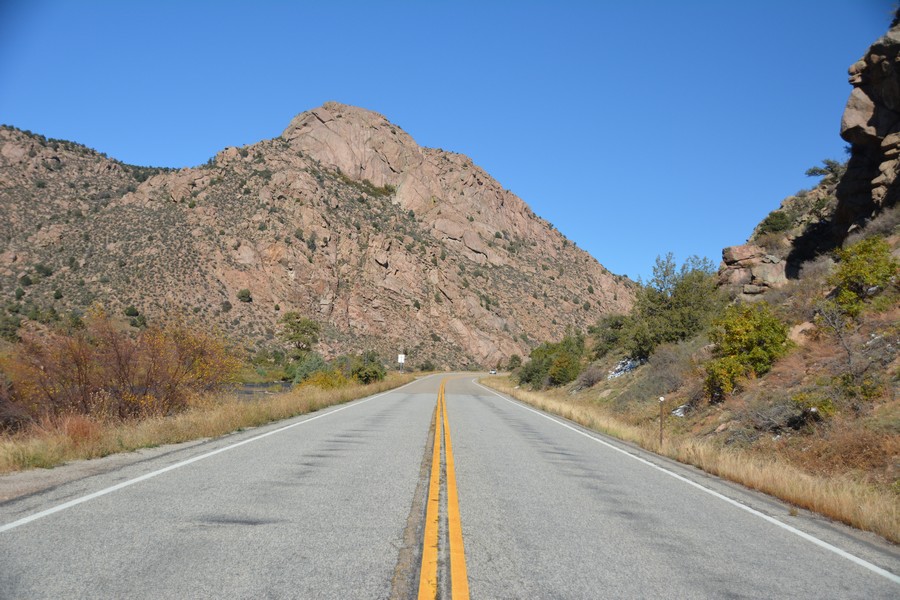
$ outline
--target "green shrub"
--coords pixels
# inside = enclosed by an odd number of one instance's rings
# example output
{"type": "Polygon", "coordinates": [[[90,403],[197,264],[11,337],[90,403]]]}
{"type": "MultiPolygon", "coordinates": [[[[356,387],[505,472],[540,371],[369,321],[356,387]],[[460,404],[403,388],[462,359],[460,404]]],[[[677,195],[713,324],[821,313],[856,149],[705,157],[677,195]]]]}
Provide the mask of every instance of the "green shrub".
{"type": "Polygon", "coordinates": [[[805,411],[810,411],[814,408],[817,415],[822,418],[827,418],[832,416],[836,413],[836,408],[832,399],[825,395],[820,393],[803,391],[795,394],[790,398],[799,408],[805,411]]]}
{"type": "Polygon", "coordinates": [[[572,354],[564,351],[555,358],[548,371],[548,378],[550,385],[555,386],[563,385],[575,380],[580,371],[580,357],[577,357],[572,354]]]}
{"type": "Polygon", "coordinates": [[[351,376],[357,381],[363,384],[368,384],[383,380],[387,374],[385,368],[374,351],[367,351],[352,361],[351,372],[351,376]]]}
{"type": "Polygon", "coordinates": [[[12,342],[16,342],[19,340],[18,329],[21,323],[21,319],[17,316],[0,313],[0,338],[12,342]]]}
{"type": "Polygon", "coordinates": [[[237,294],[238,300],[242,302],[252,302],[252,296],[250,290],[245,288],[240,290],[237,294]]]}
{"type": "Polygon", "coordinates": [[[792,221],[787,214],[779,210],[775,210],[770,213],[765,218],[759,225],[759,234],[772,233],[777,233],[786,231],[792,227],[792,221]]]}
{"type": "Polygon", "coordinates": [[[22,287],[27,287],[33,285],[33,281],[29,275],[27,274],[26,274],[21,277],[20,276],[19,282],[22,287]]]}
{"type": "Polygon", "coordinates": [[[710,334],[710,339],[716,346],[715,352],[716,358],[707,364],[706,392],[712,400],[719,400],[734,391],[740,379],[750,376],[759,376],[768,372],[775,361],[786,353],[789,347],[788,329],[763,301],[754,304],[734,305],[728,307],[722,317],[714,322],[710,334]]]}
{"type": "Polygon", "coordinates": [[[843,249],[837,250],[835,254],[839,262],[835,271],[828,280],[829,284],[835,286],[837,291],[835,301],[843,311],[852,316],[858,316],[862,309],[866,299],[886,289],[896,277],[900,268],[900,263],[892,257],[890,245],[885,239],[876,236],[864,239],[843,249]]]}
{"type": "Polygon", "coordinates": [[[530,352],[530,360],[519,369],[517,376],[520,384],[527,384],[535,388],[540,388],[548,385],[555,386],[563,385],[572,381],[577,377],[581,367],[581,362],[585,352],[584,337],[579,333],[570,332],[560,342],[554,343],[545,342],[530,352]]]}
{"type": "Polygon", "coordinates": [[[21,287],[17,287],[14,293],[15,298],[16,300],[20,300],[25,296],[25,292],[23,288],[21,287]]]}
{"type": "Polygon", "coordinates": [[[322,371],[329,370],[329,366],[322,356],[315,352],[310,351],[302,354],[295,360],[288,364],[285,370],[288,377],[296,384],[301,383],[315,373],[322,371]]]}
{"type": "Polygon", "coordinates": [[[134,305],[130,305],[125,308],[124,313],[126,316],[130,317],[134,317],[138,316],[139,312],[134,305]]]}

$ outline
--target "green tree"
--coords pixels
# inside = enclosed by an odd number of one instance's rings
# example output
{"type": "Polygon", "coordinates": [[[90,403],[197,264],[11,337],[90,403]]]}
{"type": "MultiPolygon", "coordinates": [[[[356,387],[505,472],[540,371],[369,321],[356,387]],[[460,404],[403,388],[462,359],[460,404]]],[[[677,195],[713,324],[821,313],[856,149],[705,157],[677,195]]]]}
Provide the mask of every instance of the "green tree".
{"type": "Polygon", "coordinates": [[[520,367],[522,363],[521,357],[517,354],[510,355],[509,361],[507,367],[510,372],[520,367]]]}
{"type": "Polygon", "coordinates": [[[826,182],[835,182],[842,177],[846,171],[847,165],[838,161],[831,159],[825,159],[822,161],[823,167],[815,166],[810,168],[804,173],[808,176],[813,177],[824,177],[826,182]]]}
{"type": "Polygon", "coordinates": [[[715,265],[708,259],[691,256],[678,268],[671,252],[664,257],[657,256],[651,279],[637,291],[633,312],[626,317],[612,316],[602,320],[592,331],[595,337],[595,351],[600,358],[617,346],[632,358],[647,359],[658,345],[685,340],[703,331],[721,310],[725,302],[723,295],[717,288],[715,265]]]}
{"type": "Polygon", "coordinates": [[[319,340],[320,326],[317,322],[302,316],[298,312],[290,311],[283,315],[280,321],[283,327],[281,336],[284,340],[292,345],[297,350],[301,352],[309,352],[319,340]]]}

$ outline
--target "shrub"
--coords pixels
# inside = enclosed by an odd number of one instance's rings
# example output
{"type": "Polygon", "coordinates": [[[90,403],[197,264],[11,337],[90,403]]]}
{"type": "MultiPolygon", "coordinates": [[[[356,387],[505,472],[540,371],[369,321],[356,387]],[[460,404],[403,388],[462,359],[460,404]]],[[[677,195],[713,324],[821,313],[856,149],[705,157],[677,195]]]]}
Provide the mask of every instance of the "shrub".
{"type": "Polygon", "coordinates": [[[386,376],[386,369],[380,361],[376,353],[372,351],[367,351],[352,361],[351,372],[351,376],[357,381],[364,384],[368,384],[383,380],[386,376]]]}
{"type": "Polygon", "coordinates": [[[14,293],[15,298],[16,300],[20,300],[25,296],[25,292],[23,288],[21,287],[17,287],[14,293]]]}
{"type": "Polygon", "coordinates": [[[27,287],[33,285],[33,281],[29,275],[27,274],[26,274],[21,277],[20,276],[19,282],[22,287],[27,287]]]}
{"type": "Polygon", "coordinates": [[[509,361],[507,367],[508,370],[512,371],[520,367],[522,363],[522,360],[520,356],[516,354],[510,355],[509,361]]]}
{"type": "Polygon", "coordinates": [[[12,342],[16,342],[19,340],[18,329],[21,323],[21,319],[17,316],[0,313],[0,338],[12,342]]]}
{"type": "Polygon", "coordinates": [[[322,389],[334,389],[344,387],[350,383],[344,375],[339,371],[332,369],[327,369],[314,372],[297,385],[300,387],[316,387],[322,389]]]}
{"type": "Polygon", "coordinates": [[[578,376],[580,369],[580,356],[576,356],[568,352],[562,352],[555,358],[548,371],[548,378],[550,385],[557,386],[563,385],[572,381],[578,376]]]}
{"type": "Polygon", "coordinates": [[[233,308],[232,304],[228,301],[227,300],[222,302],[220,306],[221,310],[223,313],[228,312],[233,308]]]}
{"type": "Polygon", "coordinates": [[[5,364],[5,370],[12,385],[12,402],[34,419],[75,413],[105,418],[121,419],[170,414],[185,408],[190,395],[214,390],[232,381],[239,365],[220,341],[203,333],[180,326],[145,330],[133,337],[115,328],[104,313],[91,315],[82,329],[25,337],[5,364]]]}
{"type": "Polygon", "coordinates": [[[900,263],[892,257],[890,245],[885,239],[877,236],[864,239],[843,249],[837,250],[835,254],[839,262],[834,273],[827,281],[836,287],[835,301],[848,315],[858,316],[866,299],[885,289],[896,277],[900,263]]]}
{"type": "Polygon", "coordinates": [[[760,224],[758,230],[760,234],[785,232],[792,227],[792,220],[787,214],[780,210],[770,212],[760,224]]]}
{"type": "Polygon", "coordinates": [[[322,356],[315,352],[310,351],[304,353],[288,365],[285,370],[287,375],[295,384],[299,384],[316,372],[327,370],[330,368],[322,356]]]}
{"type": "Polygon", "coordinates": [[[60,289],[56,289],[54,292],[53,297],[54,299],[58,300],[63,298],[63,295],[60,289]]]}
{"type": "Polygon", "coordinates": [[[126,316],[131,317],[135,317],[139,315],[139,312],[134,305],[130,305],[125,308],[124,313],[126,316]]]}
{"type": "Polygon", "coordinates": [[[53,273],[53,269],[43,263],[39,263],[35,266],[35,270],[41,277],[50,277],[53,273]]]}
{"type": "Polygon", "coordinates": [[[578,390],[591,388],[602,381],[606,379],[606,373],[603,368],[596,364],[592,364],[579,374],[576,380],[578,390]]]}
{"type": "Polygon", "coordinates": [[[759,376],[768,372],[774,362],[786,353],[789,347],[787,326],[774,314],[765,302],[746,305],[733,305],[727,308],[723,316],[713,323],[709,338],[716,346],[715,352],[716,358],[707,364],[706,392],[712,400],[718,400],[733,392],[740,379],[749,376],[759,376]]]}
{"type": "Polygon", "coordinates": [[[558,386],[573,381],[579,373],[581,360],[584,354],[584,337],[579,333],[574,333],[570,331],[559,343],[544,342],[530,353],[530,360],[521,367],[518,372],[518,379],[520,383],[528,384],[535,388],[544,387],[548,385],[558,386]]]}
{"type": "Polygon", "coordinates": [[[245,288],[240,290],[237,294],[237,299],[242,302],[252,302],[252,296],[250,290],[245,288]]]}

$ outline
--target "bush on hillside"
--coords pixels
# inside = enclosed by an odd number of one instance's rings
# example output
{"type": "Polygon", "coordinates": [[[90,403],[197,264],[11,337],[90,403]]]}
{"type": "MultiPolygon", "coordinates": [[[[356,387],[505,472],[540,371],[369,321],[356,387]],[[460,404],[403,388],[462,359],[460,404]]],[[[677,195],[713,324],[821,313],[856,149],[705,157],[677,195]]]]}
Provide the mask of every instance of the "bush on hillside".
{"type": "Polygon", "coordinates": [[[711,400],[718,401],[734,391],[740,380],[746,377],[762,375],[769,371],[773,363],[787,352],[789,346],[787,326],[774,314],[767,303],[759,302],[754,304],[734,305],[728,307],[722,317],[713,323],[710,333],[710,339],[716,346],[715,352],[716,358],[707,364],[706,371],[705,390],[711,400]]]}
{"type": "Polygon", "coordinates": [[[295,359],[288,363],[285,368],[285,372],[288,378],[295,384],[301,383],[314,374],[323,371],[328,370],[331,368],[321,355],[313,351],[307,351],[295,357],[295,359]]]}
{"type": "Polygon", "coordinates": [[[383,380],[386,376],[387,372],[377,355],[374,351],[368,351],[355,358],[351,363],[350,375],[359,383],[368,384],[383,380]]]}
{"type": "Polygon", "coordinates": [[[836,252],[836,256],[839,262],[834,273],[827,281],[836,288],[835,302],[847,314],[854,317],[859,315],[867,299],[886,289],[891,283],[896,281],[900,264],[891,254],[890,244],[883,238],[876,236],[864,239],[836,252]]]}
{"type": "Polygon", "coordinates": [[[758,230],[760,234],[784,232],[791,228],[792,224],[790,217],[787,214],[780,210],[775,210],[768,214],[760,224],[758,230]]]}
{"type": "Polygon", "coordinates": [[[535,388],[563,385],[572,381],[578,376],[585,351],[584,336],[579,333],[574,333],[570,331],[560,342],[556,343],[545,342],[531,352],[529,361],[520,368],[517,375],[520,384],[527,384],[535,388]]]}

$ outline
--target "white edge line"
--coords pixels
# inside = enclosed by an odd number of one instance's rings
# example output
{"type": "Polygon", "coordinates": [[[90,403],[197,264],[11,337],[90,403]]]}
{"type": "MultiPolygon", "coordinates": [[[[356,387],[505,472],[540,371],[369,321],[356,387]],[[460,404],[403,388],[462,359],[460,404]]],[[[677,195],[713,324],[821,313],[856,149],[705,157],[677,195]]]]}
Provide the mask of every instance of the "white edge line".
{"type": "Polygon", "coordinates": [[[0,533],[14,529],[26,524],[111,493],[171,471],[241,446],[336,413],[359,405],[397,391],[420,380],[414,381],[370,397],[348,403],[333,410],[300,421],[209,452],[123,482],[19,519],[4,525],[0,526],[0,533]]]}
{"type": "Polygon", "coordinates": [[[532,412],[544,418],[633,459],[651,467],[758,517],[827,550],[832,552],[895,583],[900,584],[900,576],[845,551],[831,544],[782,522],[755,509],[708,488],[696,482],[587,433],[542,412],[527,406],[518,401],[511,400],[498,392],[481,384],[474,378],[473,383],[506,401],[525,410],[532,412]]]}

